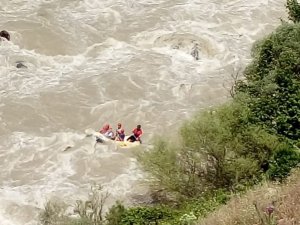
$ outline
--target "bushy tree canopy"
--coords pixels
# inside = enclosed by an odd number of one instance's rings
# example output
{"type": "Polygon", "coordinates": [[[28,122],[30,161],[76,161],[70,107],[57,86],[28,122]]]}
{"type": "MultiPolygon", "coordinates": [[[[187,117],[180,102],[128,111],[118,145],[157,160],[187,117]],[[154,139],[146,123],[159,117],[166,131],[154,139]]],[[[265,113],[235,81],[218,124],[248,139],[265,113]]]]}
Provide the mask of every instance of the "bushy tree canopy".
{"type": "Polygon", "coordinates": [[[253,55],[254,59],[251,65],[247,68],[245,73],[246,81],[240,84],[237,89],[237,93],[246,93],[249,97],[248,104],[252,113],[252,120],[264,126],[270,130],[278,134],[293,140],[298,140],[300,137],[300,24],[284,24],[273,33],[255,46],[253,50],[253,55]]]}
{"type": "Polygon", "coordinates": [[[296,1],[298,0],[287,0],[287,7],[289,15],[289,19],[296,23],[296,22],[300,22],[300,6],[298,2],[296,1]]]}

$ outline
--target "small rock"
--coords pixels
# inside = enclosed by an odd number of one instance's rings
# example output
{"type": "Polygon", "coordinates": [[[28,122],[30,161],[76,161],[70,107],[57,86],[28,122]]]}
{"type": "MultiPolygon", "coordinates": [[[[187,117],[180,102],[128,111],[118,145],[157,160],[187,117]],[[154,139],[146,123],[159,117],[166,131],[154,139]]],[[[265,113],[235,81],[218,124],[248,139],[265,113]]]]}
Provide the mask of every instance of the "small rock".
{"type": "Polygon", "coordinates": [[[17,61],[16,64],[17,62],[16,67],[19,68],[29,68],[25,65],[24,65],[22,61],[17,61]]]}

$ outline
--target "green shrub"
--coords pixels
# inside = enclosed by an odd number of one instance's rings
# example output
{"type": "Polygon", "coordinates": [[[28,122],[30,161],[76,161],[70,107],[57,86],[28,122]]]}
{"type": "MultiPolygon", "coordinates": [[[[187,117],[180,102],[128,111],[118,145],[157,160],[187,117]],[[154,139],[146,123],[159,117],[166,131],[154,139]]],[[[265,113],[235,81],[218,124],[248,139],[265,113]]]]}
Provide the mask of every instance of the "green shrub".
{"type": "Polygon", "coordinates": [[[181,216],[179,220],[181,225],[192,225],[196,224],[197,218],[193,213],[188,213],[190,214],[185,214],[181,216]]]}
{"type": "Polygon", "coordinates": [[[178,153],[179,149],[175,146],[173,146],[169,143],[161,139],[157,139],[154,143],[154,148],[147,152],[140,152],[138,156],[139,160],[143,166],[144,170],[150,174],[150,176],[153,180],[153,189],[158,190],[163,189],[173,193],[183,193],[186,191],[181,187],[184,182],[184,178],[180,175],[182,175],[181,170],[177,163],[178,153]]]}
{"type": "Polygon", "coordinates": [[[180,137],[178,142],[158,140],[151,151],[142,154],[139,159],[145,169],[158,187],[166,192],[178,201],[182,198],[188,199],[202,196],[206,193],[223,188],[227,190],[240,191],[258,182],[269,168],[268,175],[279,178],[287,175],[292,167],[296,166],[298,161],[294,151],[290,151],[286,148],[282,149],[282,140],[287,140],[297,146],[300,138],[300,24],[284,24],[273,33],[254,46],[252,54],[254,60],[247,68],[245,72],[246,80],[237,82],[233,100],[227,104],[217,108],[213,111],[199,113],[192,119],[184,124],[180,130],[180,137]]]}
{"type": "Polygon", "coordinates": [[[196,119],[186,124],[183,128],[183,132],[182,136],[184,141],[184,146],[193,150],[190,159],[197,159],[194,155],[199,156],[201,160],[205,159],[205,164],[202,164],[204,177],[209,186],[214,189],[225,188],[234,189],[236,185],[244,184],[248,185],[260,178],[261,168],[262,164],[272,156],[274,149],[278,146],[279,142],[278,137],[269,133],[262,126],[251,123],[249,116],[249,108],[242,103],[241,99],[221,107],[215,110],[215,114],[205,113],[200,114],[196,119]]]}
{"type": "Polygon", "coordinates": [[[126,207],[125,209],[124,205],[117,201],[109,210],[105,217],[107,222],[106,224],[109,225],[120,225],[123,218],[126,212],[126,207]]]}
{"type": "Polygon", "coordinates": [[[181,214],[189,214],[191,213],[197,217],[197,218],[206,216],[208,213],[213,211],[219,206],[226,203],[230,198],[230,194],[228,192],[221,190],[219,190],[214,193],[212,193],[204,197],[193,199],[187,200],[185,203],[184,201],[180,207],[180,210],[181,214]]]}
{"type": "Polygon", "coordinates": [[[261,126],[255,126],[249,122],[249,108],[238,101],[235,101],[218,108],[213,112],[201,112],[195,116],[195,118],[185,123],[180,132],[182,141],[174,146],[170,143],[161,140],[156,142],[152,150],[141,155],[140,161],[145,169],[149,172],[156,182],[163,189],[174,194],[173,196],[191,198],[202,196],[204,193],[223,188],[231,190],[240,189],[241,185],[251,185],[261,178],[261,165],[271,157],[279,142],[276,136],[269,133],[261,126]]]}
{"type": "Polygon", "coordinates": [[[173,217],[172,213],[172,210],[166,208],[160,207],[134,207],[126,210],[126,212],[122,215],[122,219],[120,224],[125,225],[139,225],[158,224],[164,220],[168,220],[173,217]]]}
{"type": "Polygon", "coordinates": [[[228,200],[230,195],[227,191],[219,190],[204,197],[191,199],[184,201],[179,204],[175,206],[169,205],[145,206],[141,206],[126,208],[121,204],[117,202],[109,211],[106,217],[107,225],[144,225],[153,224],[176,225],[193,224],[198,218],[206,215],[216,209],[219,205],[224,204],[228,200]]]}
{"type": "Polygon", "coordinates": [[[270,177],[272,179],[281,181],[290,174],[290,171],[300,163],[300,155],[299,151],[298,151],[289,144],[285,143],[284,143],[280,146],[279,146],[272,159],[270,162],[270,169],[268,170],[268,174],[270,177]]]}
{"type": "Polygon", "coordinates": [[[248,96],[248,100],[244,102],[249,106],[250,112],[250,120],[253,124],[265,127],[269,132],[283,136],[292,140],[296,140],[300,139],[300,60],[300,23],[296,24],[285,24],[281,26],[272,34],[267,37],[262,41],[255,45],[253,49],[253,54],[254,59],[251,65],[248,66],[245,72],[246,81],[240,82],[236,90],[237,94],[243,94],[243,96],[248,96]]]}
{"type": "Polygon", "coordinates": [[[290,20],[296,23],[296,22],[300,22],[300,6],[298,2],[296,1],[298,0],[287,0],[287,6],[289,17],[290,20]]]}

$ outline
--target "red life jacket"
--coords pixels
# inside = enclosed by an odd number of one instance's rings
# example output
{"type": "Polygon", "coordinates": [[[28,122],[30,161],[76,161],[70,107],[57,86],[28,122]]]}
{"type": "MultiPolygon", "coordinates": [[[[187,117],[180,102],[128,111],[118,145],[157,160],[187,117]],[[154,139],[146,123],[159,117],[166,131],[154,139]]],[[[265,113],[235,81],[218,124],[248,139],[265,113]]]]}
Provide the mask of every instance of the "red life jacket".
{"type": "Polygon", "coordinates": [[[139,138],[143,133],[142,129],[138,130],[136,127],[133,131],[134,136],[137,138],[139,138]]]}

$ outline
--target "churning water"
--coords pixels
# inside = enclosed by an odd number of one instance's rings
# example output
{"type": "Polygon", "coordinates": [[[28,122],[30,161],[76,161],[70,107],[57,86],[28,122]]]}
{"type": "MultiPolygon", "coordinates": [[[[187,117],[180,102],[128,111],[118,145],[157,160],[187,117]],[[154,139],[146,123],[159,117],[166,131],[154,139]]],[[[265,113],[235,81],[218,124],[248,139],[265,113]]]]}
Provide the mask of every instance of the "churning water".
{"type": "Polygon", "coordinates": [[[88,128],[99,129],[106,121],[114,125],[118,122],[122,122],[129,133],[136,124],[141,124],[145,132],[144,141],[149,141],[154,133],[160,134],[172,132],[197,109],[225,101],[228,95],[226,87],[230,86],[230,75],[246,65],[250,59],[250,49],[253,42],[274,30],[280,22],[280,18],[286,18],[285,0],[99,0],[0,0],[0,30],[4,29],[9,31],[12,38],[11,42],[4,41],[0,43],[0,219],[0,225],[26,225],[37,224],[37,214],[47,200],[58,196],[70,202],[86,196],[92,183],[104,184],[114,198],[123,198],[133,192],[135,184],[142,176],[130,151],[116,150],[112,147],[98,145],[95,150],[93,139],[85,137],[84,130],[88,128]],[[199,49],[199,60],[195,60],[190,54],[196,43],[199,49]],[[28,68],[15,68],[20,60],[28,68]],[[62,151],[69,145],[74,147],[66,151],[62,151]]]}

